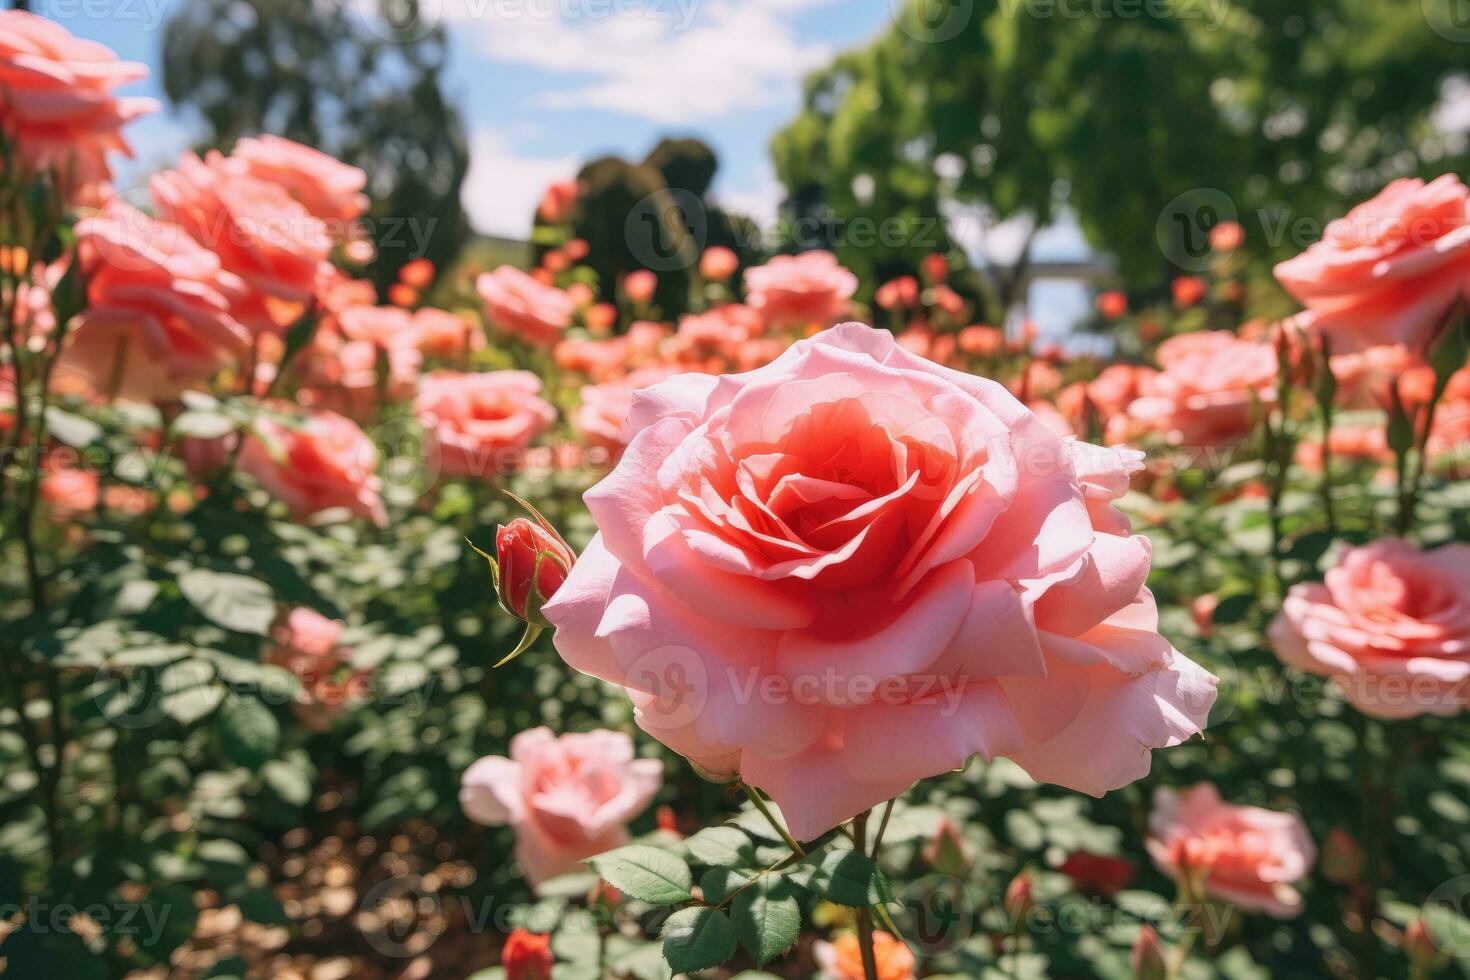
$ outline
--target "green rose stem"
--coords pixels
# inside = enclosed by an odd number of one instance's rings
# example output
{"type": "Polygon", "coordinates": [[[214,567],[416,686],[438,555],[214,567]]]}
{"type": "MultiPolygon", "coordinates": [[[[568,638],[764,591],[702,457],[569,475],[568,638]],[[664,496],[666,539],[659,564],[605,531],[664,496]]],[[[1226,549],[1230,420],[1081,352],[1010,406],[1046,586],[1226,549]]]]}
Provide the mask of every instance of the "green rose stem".
{"type": "Polygon", "coordinates": [[[1333,499],[1332,460],[1330,437],[1334,424],[1334,404],[1337,388],[1336,380],[1331,371],[1329,342],[1324,336],[1320,341],[1316,393],[1321,415],[1322,471],[1319,490],[1329,535],[1335,536],[1337,528],[1333,499]]]}
{"type": "Polygon", "coordinates": [[[806,852],[785,827],[775,816],[759,793],[751,786],[742,784],[743,790],[757,810],[761,813],[797,857],[806,857],[806,852]]]}
{"type": "MultiPolygon", "coordinates": [[[[874,927],[871,907],[865,906],[858,910],[859,945],[864,972],[865,980],[879,980],[874,943],[874,927]]],[[[869,812],[864,812],[853,819],[852,826],[855,847],[862,854],[866,849],[866,830],[869,812]]]]}

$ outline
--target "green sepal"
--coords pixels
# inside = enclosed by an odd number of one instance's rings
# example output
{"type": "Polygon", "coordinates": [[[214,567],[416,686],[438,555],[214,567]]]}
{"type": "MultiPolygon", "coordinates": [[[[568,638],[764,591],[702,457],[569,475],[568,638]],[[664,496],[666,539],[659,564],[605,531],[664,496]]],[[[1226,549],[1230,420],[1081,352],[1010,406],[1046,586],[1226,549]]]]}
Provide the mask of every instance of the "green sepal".
{"type": "Polygon", "coordinates": [[[526,651],[539,637],[544,630],[541,626],[527,622],[525,630],[520,641],[513,651],[493,665],[492,669],[498,668],[512,661],[526,651]]]}

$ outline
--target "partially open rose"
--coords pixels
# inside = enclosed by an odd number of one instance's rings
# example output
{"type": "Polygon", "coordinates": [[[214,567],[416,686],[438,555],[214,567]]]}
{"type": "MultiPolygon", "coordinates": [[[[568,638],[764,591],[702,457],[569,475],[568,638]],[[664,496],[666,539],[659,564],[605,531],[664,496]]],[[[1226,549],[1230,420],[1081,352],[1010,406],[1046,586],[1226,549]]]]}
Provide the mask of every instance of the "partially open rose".
{"type": "Polygon", "coordinates": [[[927,778],[963,765],[971,755],[1010,756],[1037,779],[1100,794],[1145,775],[1151,749],[1178,744],[1201,730],[1214,697],[1215,680],[1159,636],[1153,599],[1144,586],[1151,550],[1109,503],[1124,493],[1141,454],[1086,445],[1053,434],[998,383],[942,368],[901,350],[888,333],[847,323],[797,344],[764,369],[736,376],[681,375],[636,393],[628,425],[636,433],[617,468],[585,496],[600,529],[545,612],[557,629],[555,646],[572,667],[627,687],[643,728],[711,775],[742,778],[775,798],[797,836],[808,839],[927,778]]]}

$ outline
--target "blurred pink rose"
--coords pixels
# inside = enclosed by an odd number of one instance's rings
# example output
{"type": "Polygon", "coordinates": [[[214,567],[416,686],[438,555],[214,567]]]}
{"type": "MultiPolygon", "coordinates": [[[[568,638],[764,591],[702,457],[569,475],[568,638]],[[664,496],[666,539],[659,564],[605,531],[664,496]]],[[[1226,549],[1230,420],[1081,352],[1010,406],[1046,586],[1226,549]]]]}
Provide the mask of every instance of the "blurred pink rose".
{"type": "Polygon", "coordinates": [[[510,825],[517,835],[516,855],[528,880],[534,887],[553,877],[579,869],[581,860],[628,842],[627,823],[646,809],[662,784],[662,763],[656,760],[635,758],[632,739],[625,733],[602,730],[556,736],[546,727],[521,732],[511,740],[509,757],[489,756],[474,762],[462,776],[460,804],[468,818],[489,826],[510,825]]]}
{"type": "Polygon", "coordinates": [[[579,195],[579,185],[574,179],[552,182],[546,189],[538,208],[538,215],[545,223],[554,225],[563,224],[570,220],[572,212],[579,195]]]}
{"type": "Polygon", "coordinates": [[[1292,884],[1307,876],[1316,858],[1316,848],[1300,818],[1293,814],[1225,803],[1214,786],[1204,782],[1181,793],[1161,786],[1156,792],[1146,849],[1161,871],[1174,877],[1202,874],[1204,890],[1212,897],[1250,911],[1259,911],[1283,920],[1301,914],[1303,900],[1292,884]]]}
{"type": "Polygon", "coordinates": [[[1363,547],[1347,549],[1322,582],[1294,585],[1267,634],[1273,650],[1284,663],[1312,673],[1336,678],[1346,698],[1363,713],[1384,718],[1403,718],[1426,714],[1455,716],[1470,706],[1470,545],[1455,543],[1425,552],[1400,539],[1381,539],[1363,547]]]}
{"type": "Polygon", "coordinates": [[[1150,546],[1109,503],[1126,491],[1140,457],[1057,437],[997,383],[935,366],[901,350],[888,332],[848,323],[794,345],[771,365],[741,376],[683,374],[635,394],[628,427],[636,434],[615,470],[584,497],[600,529],[545,612],[556,628],[556,648],[572,667],[628,688],[644,729],[711,775],[740,777],[775,798],[797,836],[808,839],[929,776],[962,766],[971,755],[1010,756],[1037,779],[1100,794],[1145,775],[1151,749],[1180,743],[1200,730],[1214,697],[1215,680],[1159,636],[1153,599],[1144,587],[1150,546]]]}
{"type": "Polygon", "coordinates": [[[739,258],[733,250],[723,246],[711,246],[701,255],[700,274],[704,279],[720,282],[727,280],[736,272],[739,266],[739,258]]]}
{"type": "Polygon", "coordinates": [[[251,176],[280,185],[312,215],[323,221],[334,239],[342,240],[354,237],[355,223],[366,211],[370,202],[364,191],[368,179],[362,169],[341,162],[317,149],[273,135],[238,139],[228,159],[242,166],[251,176]]]}
{"type": "Polygon", "coordinates": [[[302,684],[302,689],[292,707],[294,715],[309,729],[319,732],[326,731],[349,704],[366,700],[370,693],[371,678],[366,672],[353,670],[350,665],[352,650],[340,646],[344,624],[307,607],[292,608],[271,631],[274,645],[266,654],[266,661],[289,670],[302,684]]]}
{"type": "Polygon", "coordinates": [[[297,320],[314,297],[331,244],[325,225],[292,197],[283,186],[250,175],[213,150],[203,160],[189,152],[181,158],[178,169],[156,174],[149,183],[160,217],[181,227],[200,244],[217,255],[223,268],[250,287],[234,310],[236,317],[256,332],[278,332],[297,320]]]}
{"type": "Polygon", "coordinates": [[[1415,353],[1424,351],[1456,302],[1470,297],[1470,191],[1454,174],[1446,174],[1427,184],[1417,177],[1392,181],[1377,195],[1326,226],[1323,238],[1299,255],[1276,266],[1274,274],[1283,287],[1307,308],[1295,320],[1304,328],[1329,340],[1332,353],[1352,353],[1372,346],[1402,344],[1415,353]]]}
{"type": "Polygon", "coordinates": [[[1157,373],[1154,369],[1143,366],[1124,364],[1112,364],[1102,370],[1086,387],[1087,394],[1102,419],[1106,420],[1125,411],[1130,404],[1141,394],[1149,382],[1157,373]]]}
{"type": "Polygon", "coordinates": [[[113,201],[103,210],[77,223],[78,256],[87,277],[89,307],[78,319],[57,370],[80,377],[101,394],[147,401],[173,399],[184,389],[204,381],[241,358],[250,349],[251,333],[232,316],[231,308],[246,291],[244,283],[221,269],[217,256],[198,245],[178,227],[154,219],[121,201],[113,201]]]}
{"type": "Polygon", "coordinates": [[[576,309],[573,299],[563,290],[542,283],[513,266],[501,266],[492,272],[483,274],[476,280],[476,289],[484,303],[491,324],[531,344],[548,349],[555,345],[571,322],[576,309]]]}
{"type": "Polygon", "coordinates": [[[148,77],[146,65],[122,61],[104,45],[75,37],[59,24],[40,16],[17,10],[0,11],[0,129],[16,142],[26,167],[32,171],[55,170],[67,197],[79,196],[98,203],[108,194],[111,175],[106,155],[112,150],[131,156],[131,150],[120,131],[128,121],[159,108],[155,99],[113,95],[115,88],[148,77]]]}
{"type": "Polygon", "coordinates": [[[846,314],[850,307],[850,300],[858,285],[856,276],[838,263],[834,255],[825,251],[811,251],[792,256],[777,256],[765,265],[746,269],[745,280],[749,305],[763,314],[770,323],[779,326],[828,326],[846,314]]]}
{"type": "Polygon", "coordinates": [[[629,300],[636,305],[642,306],[651,302],[656,292],[658,283],[657,276],[651,271],[641,269],[628,273],[623,282],[624,290],[629,300]]]}
{"type": "Polygon", "coordinates": [[[96,509],[100,501],[100,479],[96,470],[83,467],[77,459],[63,461],[58,456],[48,456],[45,462],[44,470],[39,487],[40,498],[53,513],[54,517],[61,520],[75,520],[96,509]]]}
{"type": "Polygon", "coordinates": [[[317,411],[288,423],[266,416],[258,418],[243,445],[238,462],[240,470],[253,476],[269,494],[285,503],[297,520],[305,520],[331,509],[344,508],[383,527],[388,521],[380,493],[381,481],[375,472],[378,460],[376,447],[354,422],[331,411],[317,411]]]}
{"type": "Polygon", "coordinates": [[[1175,305],[1182,309],[1193,306],[1201,301],[1207,293],[1207,284],[1202,278],[1195,276],[1181,276],[1174,279],[1171,284],[1171,292],[1175,305]]]}
{"type": "Polygon", "coordinates": [[[336,316],[341,332],[350,340],[367,342],[380,348],[411,347],[426,356],[449,358],[462,356],[485,345],[484,334],[466,318],[443,310],[426,307],[411,311],[393,306],[384,307],[368,305],[345,308],[336,316]]]}
{"type": "Polygon", "coordinates": [[[630,436],[626,429],[627,418],[632,406],[634,392],[666,379],[676,372],[672,368],[653,367],[636,371],[625,378],[584,386],[579,394],[581,402],[574,417],[574,424],[589,444],[615,452],[625,447],[630,436]]]}
{"type": "Polygon", "coordinates": [[[1248,435],[1261,407],[1275,402],[1278,365],[1276,350],[1269,344],[1242,340],[1226,331],[1200,331],[1174,336],[1160,345],[1156,355],[1163,371],[1140,377],[1141,396],[1128,405],[1126,415],[1114,416],[1109,425],[1109,441],[1130,441],[1157,433],[1173,444],[1197,447],[1224,444],[1248,435]]]}
{"type": "Polygon", "coordinates": [[[1234,221],[1223,221],[1210,228],[1208,239],[1210,246],[1214,251],[1223,253],[1232,252],[1240,247],[1245,242],[1245,231],[1242,225],[1234,221]]]}
{"type": "Polygon", "coordinates": [[[412,410],[425,426],[441,472],[449,476],[486,478],[519,469],[523,452],[533,440],[556,421],[557,411],[539,396],[543,384],[532,372],[508,370],[469,374],[443,370],[423,376],[412,410]]]}

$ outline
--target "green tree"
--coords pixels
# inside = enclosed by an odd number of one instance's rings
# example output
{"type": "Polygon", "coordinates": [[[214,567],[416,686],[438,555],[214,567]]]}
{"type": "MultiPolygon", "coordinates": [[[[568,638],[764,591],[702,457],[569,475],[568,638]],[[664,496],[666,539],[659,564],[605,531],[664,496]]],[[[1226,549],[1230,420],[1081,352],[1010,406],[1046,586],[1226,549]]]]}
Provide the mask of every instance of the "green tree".
{"type": "Polygon", "coordinates": [[[447,51],[443,28],[427,21],[416,0],[385,0],[378,6],[333,0],[308,3],[287,0],[196,0],[183,6],[167,25],[163,56],[163,83],[170,100],[197,111],[210,129],[206,144],[227,149],[238,137],[268,131],[315,147],[366,170],[373,207],[368,215],[380,253],[371,273],[381,290],[396,279],[397,270],[410,259],[425,255],[441,268],[453,261],[464,241],[467,227],[458,195],[469,163],[463,127],[456,111],[444,98],[439,82],[447,51]]]}
{"type": "MultiPolygon", "coordinates": [[[[773,139],[775,166],[788,191],[788,221],[819,213],[839,228],[861,216],[896,218],[912,229],[954,205],[979,206],[1000,218],[1023,214],[1045,224],[1065,202],[1095,248],[1117,254],[1124,279],[1135,288],[1158,288],[1169,275],[1204,261],[1205,233],[1217,221],[1235,217],[1248,227],[1248,246],[1262,259],[1293,254],[1312,240],[1320,227],[1295,221],[1337,214],[1393,177],[1461,169],[1468,160],[1464,139],[1445,139],[1430,123],[1444,79],[1464,66],[1464,44],[1444,3],[1385,4],[1374,0],[1260,0],[1069,4],[1053,0],[908,0],[889,29],[867,47],[843,55],[807,80],[801,113],[773,139]]],[[[872,284],[933,249],[926,243],[856,247],[836,235],[842,260],[872,284]]]]}

